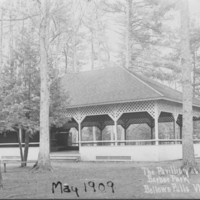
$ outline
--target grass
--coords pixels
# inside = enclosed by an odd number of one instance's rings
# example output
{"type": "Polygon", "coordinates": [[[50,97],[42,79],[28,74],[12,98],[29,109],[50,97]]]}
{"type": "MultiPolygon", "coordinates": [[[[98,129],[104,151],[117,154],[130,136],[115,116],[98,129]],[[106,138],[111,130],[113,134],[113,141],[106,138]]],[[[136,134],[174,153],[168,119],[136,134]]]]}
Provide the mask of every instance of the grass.
{"type": "MultiPolygon", "coordinates": [[[[3,190],[0,190],[0,199],[12,199],[10,198],[19,199],[39,199],[43,198],[54,199],[61,199],[59,198],[68,199],[97,199],[101,198],[118,199],[127,199],[125,198],[134,199],[151,198],[156,199],[169,198],[176,199],[174,198],[200,199],[200,188],[195,193],[194,185],[200,184],[200,175],[191,175],[189,179],[188,179],[190,183],[186,182],[176,182],[182,179],[177,179],[177,181],[168,183],[148,183],[148,179],[145,175],[142,167],[148,168],[152,173],[157,171],[157,167],[161,167],[164,169],[169,169],[172,165],[177,168],[181,166],[181,161],[172,161],[170,162],[95,162],[81,162],[77,163],[69,162],[52,162],[52,166],[54,170],[53,173],[31,173],[31,167],[22,168],[17,166],[9,165],[7,167],[7,173],[3,173],[3,182],[4,186],[3,190]],[[145,193],[144,185],[163,187],[169,186],[172,190],[167,192],[150,194],[151,193],[145,193]],[[55,193],[52,193],[52,184],[53,182],[57,183],[59,181],[63,184],[66,192],[61,193],[60,186],[55,188],[55,193]],[[181,187],[182,191],[174,190],[171,183],[175,184],[181,187]],[[189,191],[183,191],[184,187],[188,187],[189,191]],[[94,189],[93,184],[95,184],[95,192],[94,189]],[[114,186],[112,189],[112,182],[114,186]]],[[[161,177],[165,179],[171,175],[164,174],[159,176],[155,173],[155,178],[161,177]]],[[[200,158],[196,161],[200,164],[200,158]]],[[[175,176],[181,178],[183,175],[175,176]]]]}

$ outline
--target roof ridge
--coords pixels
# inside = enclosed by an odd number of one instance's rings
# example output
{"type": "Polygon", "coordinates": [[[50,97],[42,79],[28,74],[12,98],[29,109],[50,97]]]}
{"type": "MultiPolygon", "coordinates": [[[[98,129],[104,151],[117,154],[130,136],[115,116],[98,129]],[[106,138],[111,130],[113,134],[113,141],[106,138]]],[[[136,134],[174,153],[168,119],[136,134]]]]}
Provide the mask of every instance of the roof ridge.
{"type": "Polygon", "coordinates": [[[121,68],[123,68],[123,70],[128,72],[129,74],[133,76],[138,80],[144,84],[152,90],[159,94],[159,95],[164,96],[163,94],[154,88],[152,87],[143,80],[135,75],[135,74],[131,72],[127,69],[123,67],[119,66],[121,68]]]}

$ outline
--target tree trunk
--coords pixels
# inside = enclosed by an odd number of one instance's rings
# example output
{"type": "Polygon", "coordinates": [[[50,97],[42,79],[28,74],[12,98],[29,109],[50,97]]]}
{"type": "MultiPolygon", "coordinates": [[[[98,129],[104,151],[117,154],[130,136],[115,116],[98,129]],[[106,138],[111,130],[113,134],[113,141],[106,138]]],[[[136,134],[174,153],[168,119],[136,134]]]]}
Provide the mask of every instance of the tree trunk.
{"type": "MultiPolygon", "coordinates": [[[[24,154],[24,161],[27,161],[28,156],[29,142],[29,132],[30,131],[26,130],[25,135],[25,141],[24,154]]],[[[25,166],[28,164],[24,163],[24,167],[25,166]]]]}
{"type": "Polygon", "coordinates": [[[37,169],[46,170],[51,170],[50,155],[49,124],[49,97],[48,76],[48,51],[47,53],[48,43],[47,31],[48,21],[48,15],[49,1],[47,0],[42,0],[41,3],[42,16],[40,30],[40,58],[41,56],[40,65],[40,77],[41,81],[40,94],[40,144],[39,149],[38,162],[36,166],[33,168],[37,169]]]}
{"type": "Polygon", "coordinates": [[[126,61],[125,65],[128,70],[131,66],[131,50],[132,42],[131,38],[132,26],[131,22],[132,16],[132,0],[126,0],[126,18],[127,22],[126,33],[126,61]]]}
{"type": "MultiPolygon", "coordinates": [[[[18,140],[20,152],[21,161],[24,161],[23,151],[22,146],[22,128],[19,128],[18,136],[18,140]]],[[[24,167],[24,165],[25,164],[21,163],[21,167],[24,167]]]]}
{"type": "Polygon", "coordinates": [[[66,46],[68,47],[65,48],[64,46],[64,50],[63,53],[64,51],[65,61],[65,74],[67,74],[68,66],[68,50],[69,48],[67,44],[66,46]],[[65,49],[67,48],[67,50],[65,49]]]}
{"type": "MultiPolygon", "coordinates": [[[[1,163],[0,163],[0,189],[2,189],[3,188],[3,178],[2,178],[2,172],[1,172],[1,163]]],[[[0,161],[1,162],[1,161],[0,161]]]]}
{"type": "Polygon", "coordinates": [[[3,66],[2,67],[3,61],[3,49],[2,51],[3,47],[3,9],[1,9],[1,27],[0,42],[0,70],[1,70],[3,66]]]}
{"type": "Polygon", "coordinates": [[[75,15],[76,9],[76,0],[73,0],[73,38],[72,36],[73,44],[73,48],[72,46],[73,50],[73,72],[78,72],[77,61],[77,53],[76,44],[77,40],[76,25],[76,19],[75,15]]]}
{"type": "Polygon", "coordinates": [[[90,29],[91,35],[91,70],[95,69],[94,68],[94,37],[92,28],[90,29]]]}
{"type": "Polygon", "coordinates": [[[196,79],[196,73],[195,75],[196,71],[196,51],[194,48],[193,59],[193,97],[195,97],[195,95],[196,89],[195,91],[196,87],[195,89],[196,79]]]}
{"type": "Polygon", "coordinates": [[[192,102],[193,94],[191,77],[192,73],[192,68],[190,51],[189,36],[189,18],[188,1],[186,0],[182,0],[181,3],[181,51],[182,74],[183,96],[183,137],[182,141],[183,159],[183,169],[190,173],[192,171],[196,173],[197,172],[196,167],[194,152],[193,139],[193,115],[192,102]]]}
{"type": "MultiPolygon", "coordinates": [[[[29,142],[29,136],[30,130],[26,130],[25,133],[25,140],[24,155],[24,161],[27,161],[28,156],[29,142]]],[[[29,109],[27,118],[30,120],[30,115],[31,103],[30,105],[31,99],[31,75],[29,71],[28,87],[28,93],[29,109]]],[[[24,163],[24,166],[27,166],[27,163],[24,163]]]]}

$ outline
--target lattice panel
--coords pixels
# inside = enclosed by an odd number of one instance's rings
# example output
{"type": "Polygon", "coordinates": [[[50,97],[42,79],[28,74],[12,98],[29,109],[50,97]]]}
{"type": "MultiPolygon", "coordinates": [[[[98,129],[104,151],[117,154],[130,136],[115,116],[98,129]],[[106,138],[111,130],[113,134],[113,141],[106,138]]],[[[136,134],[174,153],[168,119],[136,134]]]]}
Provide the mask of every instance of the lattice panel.
{"type": "Polygon", "coordinates": [[[121,114],[125,113],[136,112],[147,111],[153,118],[154,116],[154,102],[152,101],[142,101],[140,102],[134,102],[122,104],[120,104],[116,113],[116,114],[118,118],[121,114]]]}
{"type": "Polygon", "coordinates": [[[158,111],[159,113],[163,111],[166,112],[171,113],[175,115],[178,114],[182,114],[182,105],[180,104],[175,103],[166,101],[158,101],[158,111]]]}
{"type": "MultiPolygon", "coordinates": [[[[168,112],[174,114],[175,117],[178,114],[183,114],[182,105],[177,103],[170,102],[164,101],[159,101],[158,104],[158,109],[159,113],[163,111],[166,112],[168,112]]],[[[193,116],[200,117],[200,109],[196,107],[193,107],[193,116]]]]}
{"type": "Polygon", "coordinates": [[[160,117],[158,121],[161,122],[173,122],[174,120],[174,118],[172,117],[160,117]]]}
{"type": "Polygon", "coordinates": [[[64,111],[65,116],[68,117],[72,117],[77,121],[82,121],[85,116],[83,114],[82,116],[78,108],[69,108],[71,109],[66,109],[66,111],[64,111]]]}
{"type": "Polygon", "coordinates": [[[93,106],[80,108],[80,111],[81,115],[89,116],[92,115],[98,115],[109,114],[113,116],[114,118],[114,112],[116,109],[116,105],[112,104],[114,105],[109,105],[93,106]]]}
{"type": "Polygon", "coordinates": [[[76,108],[72,108],[70,109],[65,109],[67,110],[62,112],[64,112],[66,117],[70,117],[75,116],[78,114],[78,109],[76,108]]]}
{"type": "Polygon", "coordinates": [[[142,102],[137,102],[125,103],[108,105],[92,106],[80,108],[75,108],[67,109],[65,112],[65,116],[68,117],[73,117],[77,120],[81,120],[86,116],[90,116],[99,115],[108,114],[114,118],[117,119],[124,113],[137,112],[147,111],[153,118],[154,116],[154,102],[152,101],[140,101],[142,102]]]}
{"type": "Polygon", "coordinates": [[[128,121],[128,125],[135,124],[141,124],[146,123],[150,125],[153,123],[148,119],[146,118],[140,118],[138,119],[134,118],[136,119],[131,119],[128,121]]]}

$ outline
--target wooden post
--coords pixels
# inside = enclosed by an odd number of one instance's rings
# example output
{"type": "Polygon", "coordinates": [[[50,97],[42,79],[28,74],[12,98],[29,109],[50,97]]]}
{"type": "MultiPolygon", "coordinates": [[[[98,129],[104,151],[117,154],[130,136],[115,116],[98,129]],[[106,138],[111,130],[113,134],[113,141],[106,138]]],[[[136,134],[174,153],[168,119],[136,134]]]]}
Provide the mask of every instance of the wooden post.
{"type": "MultiPolygon", "coordinates": [[[[153,127],[152,126],[150,127],[151,131],[151,141],[153,138],[153,127]]],[[[151,144],[152,146],[152,141],[151,144]]]]}
{"type": "Polygon", "coordinates": [[[4,188],[3,187],[3,181],[1,169],[1,159],[0,162],[0,189],[4,188]]]}
{"type": "MultiPolygon", "coordinates": [[[[115,119],[114,122],[114,129],[115,141],[117,140],[117,119],[115,119]]],[[[117,142],[115,142],[115,146],[117,146],[117,142]]]]}
{"type": "MultiPolygon", "coordinates": [[[[128,128],[124,127],[124,139],[126,142],[127,138],[127,129],[128,128]]],[[[126,145],[128,143],[125,142],[124,144],[126,145]]]]}
{"type": "MultiPolygon", "coordinates": [[[[97,141],[96,138],[96,127],[94,126],[92,127],[93,135],[93,141],[96,142],[97,141]]],[[[93,143],[93,146],[97,146],[97,143],[93,143]]]]}
{"type": "Polygon", "coordinates": [[[100,128],[99,127],[100,132],[100,136],[99,140],[102,142],[98,144],[100,145],[104,144],[102,143],[103,139],[103,135],[101,134],[103,134],[103,130],[100,128]]]}
{"type": "MultiPolygon", "coordinates": [[[[125,136],[126,138],[125,134],[126,132],[124,128],[123,127],[123,132],[121,134],[121,140],[125,140],[125,136]]],[[[125,144],[125,142],[119,144],[122,146],[126,145],[125,144]]]]}
{"type": "Polygon", "coordinates": [[[182,125],[180,125],[180,139],[182,139],[182,125]]]}
{"type": "MultiPolygon", "coordinates": [[[[114,141],[115,139],[115,146],[117,146],[117,141],[116,143],[117,139],[117,120],[120,118],[116,116],[115,117],[111,115],[109,115],[114,122],[113,130],[115,137],[114,141]]],[[[111,140],[113,140],[113,133],[111,136],[111,140]]],[[[113,142],[112,145],[113,147],[113,142]]]]}
{"type": "Polygon", "coordinates": [[[72,141],[73,146],[74,144],[73,144],[75,140],[75,142],[76,143],[75,146],[77,146],[78,140],[78,129],[76,127],[72,127],[71,129],[72,141]]]}
{"type": "MultiPolygon", "coordinates": [[[[113,125],[113,130],[109,133],[111,133],[111,141],[115,140],[114,139],[114,133],[115,129],[114,131],[115,127],[113,125]]],[[[111,146],[114,146],[114,143],[111,143],[111,146]]]]}
{"type": "MultiPolygon", "coordinates": [[[[176,123],[175,118],[173,122],[173,127],[174,139],[177,139],[176,132],[176,123]]],[[[176,142],[173,143],[176,144],[176,142]]]]}
{"type": "MultiPolygon", "coordinates": [[[[174,114],[173,128],[174,130],[174,139],[178,139],[178,135],[176,129],[176,122],[178,115],[176,114],[174,114]]],[[[177,142],[174,143],[177,144],[177,142]]]]}
{"type": "Polygon", "coordinates": [[[78,121],[78,139],[79,151],[81,147],[81,121],[78,121]]]}

